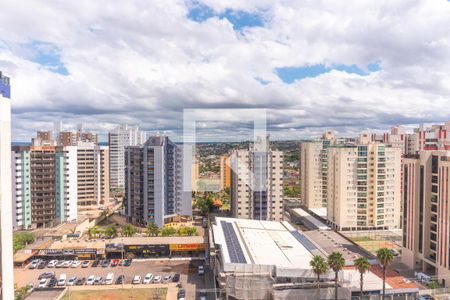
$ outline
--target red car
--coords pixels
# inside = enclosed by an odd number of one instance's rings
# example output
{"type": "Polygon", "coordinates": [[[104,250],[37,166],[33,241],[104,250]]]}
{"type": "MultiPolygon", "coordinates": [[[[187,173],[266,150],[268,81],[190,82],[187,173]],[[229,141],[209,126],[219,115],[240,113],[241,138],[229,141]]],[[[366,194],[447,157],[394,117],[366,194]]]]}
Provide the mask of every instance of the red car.
{"type": "Polygon", "coordinates": [[[118,259],[113,259],[111,262],[111,267],[115,267],[119,265],[120,260],[118,259]]]}

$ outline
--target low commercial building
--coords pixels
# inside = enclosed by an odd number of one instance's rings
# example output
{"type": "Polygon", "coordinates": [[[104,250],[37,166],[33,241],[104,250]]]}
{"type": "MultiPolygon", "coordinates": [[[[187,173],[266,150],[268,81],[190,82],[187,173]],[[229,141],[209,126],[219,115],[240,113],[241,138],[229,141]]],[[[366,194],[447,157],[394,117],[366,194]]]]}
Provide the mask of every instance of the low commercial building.
{"type": "MultiPolygon", "coordinates": [[[[329,247],[319,239],[329,240],[329,237],[321,238],[311,237],[305,232],[298,231],[287,222],[283,221],[266,221],[216,217],[211,234],[210,263],[214,271],[220,292],[226,296],[235,299],[334,299],[334,273],[330,271],[322,276],[321,290],[317,291],[316,277],[309,264],[312,258],[316,255],[325,257],[339,247],[329,247]]],[[[359,274],[352,265],[354,259],[361,255],[367,255],[364,250],[357,251],[357,245],[351,243],[347,246],[347,240],[339,235],[341,239],[337,239],[335,244],[341,244],[341,250],[345,252],[346,267],[339,274],[339,286],[338,293],[339,299],[349,299],[353,296],[359,295],[359,274]]],[[[408,283],[401,276],[394,271],[390,271],[387,286],[389,299],[398,299],[393,295],[401,295],[402,299],[415,299],[419,289],[413,284],[408,283]]],[[[382,289],[382,275],[379,266],[373,265],[370,271],[365,276],[370,279],[370,284],[366,285],[364,291],[368,298],[378,299],[382,289]]],[[[331,233],[327,230],[319,232],[331,233]]]]}

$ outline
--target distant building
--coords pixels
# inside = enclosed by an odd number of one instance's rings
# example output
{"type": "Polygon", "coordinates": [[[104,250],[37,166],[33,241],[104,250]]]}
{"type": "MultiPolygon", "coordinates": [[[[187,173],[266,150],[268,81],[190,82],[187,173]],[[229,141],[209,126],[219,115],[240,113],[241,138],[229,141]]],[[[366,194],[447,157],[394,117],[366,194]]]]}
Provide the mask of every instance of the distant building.
{"type": "Polygon", "coordinates": [[[401,212],[401,149],[391,147],[375,142],[364,144],[340,146],[329,146],[327,153],[327,218],[331,225],[338,230],[396,229],[400,228],[401,212]]]}
{"type": "Polygon", "coordinates": [[[129,146],[136,146],[143,145],[146,140],[146,133],[141,131],[140,132],[138,127],[133,127],[126,125],[120,125],[115,128],[109,132],[108,137],[108,141],[110,149],[110,188],[123,188],[125,185],[125,148],[129,146]]]}
{"type": "Polygon", "coordinates": [[[231,175],[231,209],[233,217],[239,218],[263,220],[282,220],[283,216],[283,153],[280,151],[274,151],[269,149],[269,143],[268,138],[258,141],[247,150],[233,150],[230,157],[231,175]]]}
{"type": "Polygon", "coordinates": [[[331,131],[327,131],[320,140],[307,142],[302,142],[300,145],[300,168],[301,190],[301,200],[306,207],[310,209],[315,208],[326,207],[327,203],[327,148],[335,143],[335,138],[331,131]]]}
{"type": "MultiPolygon", "coordinates": [[[[128,146],[125,150],[125,162],[126,170],[125,185],[126,213],[131,222],[145,226],[149,223],[153,222],[160,227],[169,219],[178,215],[192,215],[192,209],[191,204],[192,198],[191,191],[187,191],[183,190],[183,169],[182,148],[171,141],[168,137],[160,136],[154,136],[149,138],[143,146],[128,146]]],[[[192,170],[185,170],[190,175],[192,170]]]]}
{"type": "Polygon", "coordinates": [[[11,106],[10,79],[0,72],[0,208],[0,276],[1,282],[0,299],[5,300],[14,299],[14,283],[13,260],[12,225],[12,205],[11,182],[11,106]]]}
{"type": "Polygon", "coordinates": [[[109,201],[109,147],[105,146],[99,146],[91,142],[78,142],[77,147],[78,183],[78,205],[83,206],[98,205],[110,202],[109,201]]]}
{"type": "Polygon", "coordinates": [[[450,213],[450,198],[449,194],[450,186],[450,150],[422,150],[415,155],[405,156],[403,164],[403,173],[404,177],[403,186],[403,235],[402,262],[412,269],[422,271],[437,277],[438,282],[446,287],[450,287],[450,213]]]}
{"type": "Polygon", "coordinates": [[[220,188],[221,190],[225,190],[226,188],[230,188],[231,184],[231,177],[230,160],[230,156],[228,155],[224,155],[220,157],[220,188]]]}

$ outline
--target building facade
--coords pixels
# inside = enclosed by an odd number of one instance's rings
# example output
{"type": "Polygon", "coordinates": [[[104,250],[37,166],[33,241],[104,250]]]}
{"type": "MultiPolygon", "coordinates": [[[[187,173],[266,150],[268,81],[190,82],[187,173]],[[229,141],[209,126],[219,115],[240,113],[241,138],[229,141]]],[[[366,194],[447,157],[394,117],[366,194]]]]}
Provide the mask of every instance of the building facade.
{"type": "Polygon", "coordinates": [[[125,148],[129,146],[136,146],[143,145],[146,140],[146,133],[141,131],[140,132],[138,127],[133,127],[126,125],[121,125],[110,131],[108,135],[108,139],[110,155],[110,171],[109,169],[110,177],[110,184],[111,188],[123,188],[125,185],[125,148]]]}
{"type": "Polygon", "coordinates": [[[450,151],[442,150],[422,150],[418,154],[405,157],[403,167],[404,178],[403,183],[403,232],[402,261],[412,269],[426,272],[431,275],[436,275],[440,284],[450,288],[450,198],[449,194],[450,186],[450,151]]]}
{"type": "MultiPolygon", "coordinates": [[[[145,226],[149,223],[153,222],[160,227],[164,224],[166,219],[179,215],[192,215],[191,199],[191,190],[187,191],[183,190],[183,180],[187,177],[183,175],[183,169],[182,148],[171,141],[168,137],[160,136],[153,136],[142,146],[130,146],[126,148],[125,153],[126,178],[125,183],[126,213],[131,222],[145,226]]],[[[190,178],[191,170],[184,170],[189,173],[190,178]]]]}
{"type": "Polygon", "coordinates": [[[270,150],[268,138],[264,141],[259,141],[249,148],[249,150],[233,150],[230,157],[231,177],[231,209],[233,217],[237,218],[281,221],[283,216],[283,153],[279,151],[270,150]],[[261,143],[267,143],[264,147],[260,148],[261,143]]]}
{"type": "Polygon", "coordinates": [[[105,146],[99,146],[92,142],[83,142],[79,141],[77,144],[77,170],[78,184],[78,206],[87,206],[104,204],[109,202],[109,147],[105,146]]]}
{"type": "Polygon", "coordinates": [[[225,190],[226,188],[230,188],[231,184],[231,177],[230,160],[230,156],[228,155],[224,155],[220,157],[220,188],[221,190],[225,190]]]}
{"type": "Polygon", "coordinates": [[[310,209],[315,208],[326,207],[327,203],[327,148],[335,142],[333,134],[331,132],[327,132],[320,140],[307,142],[302,142],[300,145],[300,171],[301,193],[301,198],[303,205],[310,209]]]}
{"type": "Polygon", "coordinates": [[[13,259],[12,224],[13,221],[11,180],[12,176],[11,153],[11,105],[10,80],[0,72],[0,208],[0,271],[1,283],[0,298],[4,300],[14,299],[14,282],[13,259]]]}
{"type": "Polygon", "coordinates": [[[371,142],[366,144],[334,146],[328,147],[327,186],[327,217],[330,224],[338,230],[400,229],[401,211],[401,148],[387,147],[383,143],[371,142]]]}

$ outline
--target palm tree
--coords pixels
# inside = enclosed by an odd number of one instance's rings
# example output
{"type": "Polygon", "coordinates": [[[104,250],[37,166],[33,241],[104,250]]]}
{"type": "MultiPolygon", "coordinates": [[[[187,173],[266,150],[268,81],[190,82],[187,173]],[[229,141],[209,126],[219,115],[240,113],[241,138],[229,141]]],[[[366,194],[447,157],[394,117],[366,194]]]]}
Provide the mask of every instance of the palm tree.
{"type": "Polygon", "coordinates": [[[360,274],[360,299],[362,300],[363,296],[363,276],[365,272],[369,271],[371,265],[370,264],[367,258],[362,256],[357,259],[354,262],[355,267],[356,267],[360,274]]]}
{"type": "Polygon", "coordinates": [[[113,238],[117,237],[118,233],[117,226],[114,224],[112,224],[107,227],[106,228],[104,232],[105,236],[110,239],[113,238]]]}
{"type": "Polygon", "coordinates": [[[99,233],[100,232],[100,228],[98,226],[94,226],[88,229],[89,240],[90,239],[92,239],[92,237],[96,237],[99,233]]]}
{"type": "Polygon", "coordinates": [[[385,283],[386,279],[387,269],[389,265],[393,260],[394,258],[393,254],[391,250],[387,248],[380,248],[376,253],[378,259],[383,269],[383,299],[385,299],[385,283]]]}
{"type": "Polygon", "coordinates": [[[110,210],[107,206],[101,213],[101,217],[102,216],[106,218],[106,224],[108,224],[109,220],[110,210]]]}
{"type": "Polygon", "coordinates": [[[124,226],[122,230],[122,235],[126,237],[131,237],[138,232],[137,228],[130,224],[128,224],[124,226]]]}
{"type": "Polygon", "coordinates": [[[331,269],[335,272],[335,300],[339,299],[338,298],[338,275],[339,271],[341,271],[345,265],[345,260],[340,252],[334,251],[328,257],[328,264],[331,269]]]}
{"type": "Polygon", "coordinates": [[[149,222],[147,226],[146,232],[147,236],[157,236],[159,232],[159,229],[157,225],[153,222],[149,222]]]}
{"type": "Polygon", "coordinates": [[[328,266],[327,262],[323,257],[319,255],[315,255],[311,261],[310,260],[310,265],[312,268],[312,270],[317,277],[317,286],[320,297],[320,276],[328,272],[329,267],[328,266]]]}

